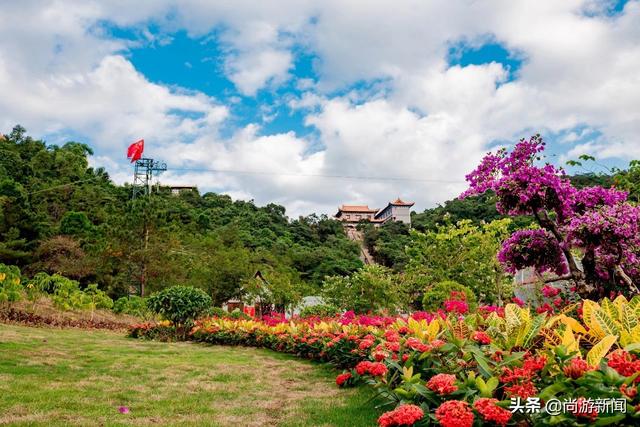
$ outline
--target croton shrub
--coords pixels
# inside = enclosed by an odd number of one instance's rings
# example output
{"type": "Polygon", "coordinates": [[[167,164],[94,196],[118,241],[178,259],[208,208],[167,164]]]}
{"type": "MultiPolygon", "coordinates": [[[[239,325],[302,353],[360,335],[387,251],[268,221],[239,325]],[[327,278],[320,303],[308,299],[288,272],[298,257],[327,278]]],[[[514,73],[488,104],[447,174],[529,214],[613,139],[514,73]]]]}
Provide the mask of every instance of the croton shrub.
{"type": "MultiPolygon", "coordinates": [[[[189,335],[191,340],[215,344],[256,346],[332,363],[344,370],[335,378],[338,387],[366,384],[375,388],[388,409],[378,420],[379,426],[424,425],[461,426],[504,425],[640,425],[640,398],[637,394],[640,371],[640,296],[629,300],[620,295],[614,300],[586,301],[566,307],[562,312],[532,312],[529,308],[510,303],[503,308],[481,307],[475,312],[463,315],[456,311],[433,314],[420,312],[406,317],[356,316],[349,312],[333,318],[285,319],[277,315],[259,320],[236,320],[213,317],[197,320],[189,335]],[[549,402],[564,405],[560,411],[556,406],[545,409],[549,402]]],[[[157,332],[151,323],[133,327],[131,334],[137,337],[153,337],[157,332]]]]}

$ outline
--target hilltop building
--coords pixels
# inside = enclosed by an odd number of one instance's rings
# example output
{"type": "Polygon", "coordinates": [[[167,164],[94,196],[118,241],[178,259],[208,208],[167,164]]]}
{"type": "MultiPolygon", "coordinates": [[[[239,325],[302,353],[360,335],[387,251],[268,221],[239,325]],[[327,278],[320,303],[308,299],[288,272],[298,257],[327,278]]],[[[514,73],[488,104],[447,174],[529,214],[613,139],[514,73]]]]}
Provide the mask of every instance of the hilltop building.
{"type": "Polygon", "coordinates": [[[193,192],[197,192],[197,186],[193,185],[182,185],[166,184],[164,185],[160,184],[159,187],[164,190],[170,192],[170,194],[176,196],[184,193],[193,192]]]}
{"type": "Polygon", "coordinates": [[[404,202],[399,198],[392,202],[389,202],[387,206],[381,209],[372,209],[365,205],[343,205],[339,207],[335,218],[343,222],[346,227],[355,227],[362,219],[371,222],[377,227],[389,221],[399,221],[411,225],[410,210],[414,203],[412,202],[404,202]]]}

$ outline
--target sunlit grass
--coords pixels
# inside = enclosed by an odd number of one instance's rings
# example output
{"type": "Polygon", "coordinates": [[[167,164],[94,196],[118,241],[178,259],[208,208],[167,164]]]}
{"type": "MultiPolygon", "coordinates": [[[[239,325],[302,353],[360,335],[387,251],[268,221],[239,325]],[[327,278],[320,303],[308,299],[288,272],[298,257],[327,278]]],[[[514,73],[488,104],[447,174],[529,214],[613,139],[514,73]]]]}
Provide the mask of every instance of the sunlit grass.
{"type": "Polygon", "coordinates": [[[316,364],[266,350],[210,346],[191,343],[164,343],[134,340],[123,337],[121,333],[98,331],[45,329],[6,325],[0,325],[0,425],[128,425],[162,424],[166,425],[253,426],[317,426],[373,426],[379,413],[370,400],[371,392],[365,388],[345,390],[337,389],[334,383],[335,372],[325,365],[316,364]],[[117,409],[122,406],[127,407],[130,413],[122,414],[117,409]]]}

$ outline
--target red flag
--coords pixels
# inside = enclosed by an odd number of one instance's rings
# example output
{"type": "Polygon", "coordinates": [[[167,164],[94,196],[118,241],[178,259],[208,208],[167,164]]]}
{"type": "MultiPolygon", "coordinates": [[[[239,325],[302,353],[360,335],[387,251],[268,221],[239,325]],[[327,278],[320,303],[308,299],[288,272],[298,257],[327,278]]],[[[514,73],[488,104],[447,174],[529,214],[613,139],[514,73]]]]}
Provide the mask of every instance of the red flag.
{"type": "Polygon", "coordinates": [[[141,158],[144,148],[144,140],[142,139],[132,144],[128,147],[127,153],[127,157],[130,158],[132,163],[141,158]]]}

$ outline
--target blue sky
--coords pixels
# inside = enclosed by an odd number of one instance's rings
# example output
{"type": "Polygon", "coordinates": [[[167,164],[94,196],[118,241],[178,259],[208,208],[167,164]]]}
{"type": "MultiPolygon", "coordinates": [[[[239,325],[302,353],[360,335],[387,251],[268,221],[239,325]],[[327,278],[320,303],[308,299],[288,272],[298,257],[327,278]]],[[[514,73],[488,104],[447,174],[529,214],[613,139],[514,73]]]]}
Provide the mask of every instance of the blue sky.
{"type": "Polygon", "coordinates": [[[90,144],[96,152],[91,164],[106,167],[117,182],[128,182],[131,172],[123,153],[128,143],[144,137],[148,155],[167,161],[170,171],[160,179],[167,183],[195,183],[204,191],[222,192],[261,203],[279,202],[293,215],[316,212],[330,213],[340,203],[361,203],[376,206],[398,196],[415,201],[418,210],[441,203],[465,189],[464,177],[488,150],[540,131],[548,142],[548,158],[560,165],[584,153],[594,155],[606,166],[623,166],[639,156],[640,90],[636,77],[640,64],[640,1],[577,0],[570,2],[532,0],[498,6],[482,2],[449,1],[399,2],[393,7],[381,1],[347,4],[339,1],[305,2],[286,0],[258,4],[248,1],[204,4],[166,0],[123,5],[99,0],[89,0],[80,7],[53,1],[0,5],[0,15],[11,17],[0,31],[0,89],[5,95],[0,103],[2,132],[8,132],[13,124],[21,123],[33,134],[55,144],[72,138],[90,144]],[[379,177],[375,180],[336,179],[333,175],[379,177]],[[201,170],[259,172],[254,175],[201,170]]]}
{"type": "Polygon", "coordinates": [[[190,37],[186,31],[182,30],[172,33],[162,33],[160,42],[149,41],[144,36],[131,29],[108,28],[110,32],[116,36],[135,41],[140,46],[127,50],[126,54],[136,69],[152,82],[164,85],[173,86],[199,91],[215,98],[230,108],[232,117],[222,131],[223,136],[228,136],[237,128],[253,123],[261,124],[260,133],[266,135],[279,133],[294,132],[300,136],[308,136],[313,133],[313,128],[304,124],[304,115],[299,111],[293,111],[285,104],[288,98],[298,96],[301,91],[295,86],[298,79],[317,79],[313,66],[314,56],[302,50],[296,51],[295,60],[290,70],[293,78],[279,87],[263,90],[252,96],[243,95],[226,76],[224,68],[225,49],[216,36],[216,30],[202,37],[190,37]]]}

